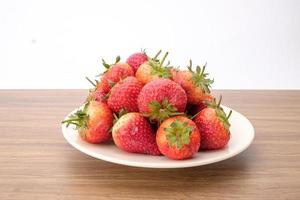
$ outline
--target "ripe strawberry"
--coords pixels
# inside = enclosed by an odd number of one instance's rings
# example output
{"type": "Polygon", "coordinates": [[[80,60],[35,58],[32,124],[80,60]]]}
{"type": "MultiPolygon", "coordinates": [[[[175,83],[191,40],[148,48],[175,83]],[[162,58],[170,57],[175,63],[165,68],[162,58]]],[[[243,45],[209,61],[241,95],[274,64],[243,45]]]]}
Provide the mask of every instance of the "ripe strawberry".
{"type": "Polygon", "coordinates": [[[160,123],[167,118],[180,114],[182,114],[178,112],[184,112],[186,107],[187,99],[185,92],[180,85],[171,80],[167,79],[160,78],[149,83],[144,86],[141,91],[138,97],[138,105],[140,113],[141,113],[150,118],[150,120],[154,120],[160,123]]]}
{"type": "Polygon", "coordinates": [[[231,110],[227,116],[221,107],[220,108],[221,97],[220,100],[217,105],[215,101],[207,106],[209,107],[204,109],[195,117],[194,121],[200,131],[201,135],[201,149],[208,149],[206,150],[215,149],[219,149],[224,147],[228,142],[230,138],[230,133],[229,129],[230,127],[229,118],[232,112],[231,110]]]}
{"type": "Polygon", "coordinates": [[[105,102],[107,99],[109,88],[102,82],[98,82],[96,79],[94,84],[93,80],[92,82],[87,76],[86,78],[94,87],[94,88],[89,90],[89,94],[87,98],[87,101],[93,100],[105,102]]]}
{"type": "Polygon", "coordinates": [[[145,84],[153,80],[160,78],[171,78],[172,76],[170,67],[168,67],[169,63],[165,66],[163,66],[163,64],[168,54],[168,52],[165,54],[161,61],[157,59],[157,58],[161,52],[162,51],[159,51],[154,58],[149,58],[147,62],[145,62],[137,69],[136,74],[135,74],[138,80],[144,84],[145,84]]]}
{"type": "Polygon", "coordinates": [[[87,99],[87,101],[92,100],[103,102],[107,101],[106,100],[106,97],[107,95],[103,90],[95,88],[96,89],[91,89],[89,95],[87,99]]]}
{"type": "Polygon", "coordinates": [[[73,124],[78,131],[80,136],[86,141],[90,143],[100,143],[108,141],[112,137],[109,131],[112,126],[113,119],[113,115],[106,103],[95,101],[90,101],[85,104],[83,108],[78,110],[75,114],[70,115],[68,119],[63,121],[62,123],[66,123],[68,125],[73,124]]]}
{"type": "Polygon", "coordinates": [[[148,121],[139,113],[134,112],[132,113],[128,113],[122,116],[118,120],[113,127],[112,132],[113,139],[117,147],[123,150],[128,152],[145,154],[156,155],[160,155],[156,142],[155,138],[155,134],[148,121]]]}
{"type": "Polygon", "coordinates": [[[148,61],[148,57],[145,52],[137,52],[139,53],[135,53],[128,57],[126,63],[128,63],[133,69],[135,73],[140,66],[141,65],[147,61],[148,61]]]}
{"type": "Polygon", "coordinates": [[[113,85],[120,81],[121,80],[129,76],[134,76],[134,72],[132,68],[126,63],[119,63],[112,65],[103,75],[101,81],[102,82],[103,82],[105,88],[107,88],[111,89],[113,85]]]}
{"type": "Polygon", "coordinates": [[[209,73],[205,73],[206,64],[202,68],[199,66],[196,67],[196,71],[195,73],[192,69],[192,62],[190,59],[190,65],[188,66],[188,70],[183,71],[177,70],[172,70],[172,79],[183,87],[186,92],[189,105],[190,104],[199,104],[203,101],[207,100],[211,100],[210,89],[209,89],[211,85],[213,82],[213,80],[207,78],[208,74],[209,73]]]}
{"type": "Polygon", "coordinates": [[[138,108],[137,99],[140,92],[143,86],[135,77],[128,77],[122,80],[112,87],[108,100],[108,104],[112,111],[116,113],[120,112],[121,108],[127,111],[128,112],[138,112],[138,108]]]}
{"type": "Polygon", "coordinates": [[[131,66],[126,63],[122,63],[118,61],[120,61],[120,57],[118,55],[117,57],[114,64],[107,64],[104,59],[102,59],[103,65],[106,69],[106,71],[102,74],[101,81],[103,85],[103,88],[106,89],[105,91],[107,94],[112,87],[112,86],[121,80],[127,77],[128,76],[134,76],[134,71],[131,66]]]}
{"type": "Polygon", "coordinates": [[[179,160],[191,158],[198,150],[200,145],[200,141],[201,137],[198,129],[195,123],[191,120],[185,117],[181,116],[176,116],[166,120],[162,123],[157,131],[156,140],[158,146],[161,153],[169,158],[179,160]]]}

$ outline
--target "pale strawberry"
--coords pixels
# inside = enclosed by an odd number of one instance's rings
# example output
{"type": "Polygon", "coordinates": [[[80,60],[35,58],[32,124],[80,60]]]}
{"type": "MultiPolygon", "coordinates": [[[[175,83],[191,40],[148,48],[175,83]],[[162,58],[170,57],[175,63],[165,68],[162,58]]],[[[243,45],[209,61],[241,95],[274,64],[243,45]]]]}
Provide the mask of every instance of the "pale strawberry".
{"type": "Polygon", "coordinates": [[[187,95],[187,100],[189,104],[199,104],[204,101],[210,100],[213,98],[210,94],[210,89],[211,85],[214,81],[208,78],[207,79],[208,73],[205,73],[205,71],[206,65],[205,65],[201,68],[202,67],[198,66],[197,65],[195,73],[192,69],[192,61],[190,61],[190,63],[188,67],[188,70],[180,71],[182,70],[172,70],[172,79],[183,87],[187,95]]]}
{"type": "Polygon", "coordinates": [[[166,65],[164,65],[165,60],[168,54],[168,52],[166,52],[166,53],[162,59],[163,60],[158,60],[157,58],[161,52],[162,51],[159,51],[154,58],[149,58],[147,62],[145,62],[141,65],[140,66],[136,72],[135,76],[136,76],[139,81],[144,84],[146,84],[156,79],[163,78],[171,78],[172,76],[170,67],[168,67],[170,63],[169,63],[166,65]]]}
{"type": "Polygon", "coordinates": [[[111,137],[110,130],[112,126],[113,116],[112,112],[109,108],[106,103],[101,102],[97,101],[90,101],[85,104],[83,108],[78,110],[77,112],[69,116],[70,117],[62,122],[67,124],[67,126],[71,125],[75,125],[75,127],[82,139],[90,143],[100,143],[108,141],[111,137]]]}

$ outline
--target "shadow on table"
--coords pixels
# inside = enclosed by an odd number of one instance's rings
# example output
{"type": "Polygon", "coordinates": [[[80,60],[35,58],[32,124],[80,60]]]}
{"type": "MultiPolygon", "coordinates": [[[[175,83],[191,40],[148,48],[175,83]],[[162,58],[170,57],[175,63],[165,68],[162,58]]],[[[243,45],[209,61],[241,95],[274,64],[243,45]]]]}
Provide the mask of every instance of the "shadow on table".
{"type": "Polygon", "coordinates": [[[221,162],[203,166],[189,168],[173,169],[152,169],[131,167],[114,164],[92,158],[87,158],[84,162],[76,163],[77,167],[71,166],[69,168],[68,173],[73,174],[81,174],[81,179],[84,179],[95,186],[111,188],[112,187],[121,191],[136,190],[138,194],[142,191],[153,192],[165,189],[165,192],[172,191],[181,192],[197,190],[202,190],[204,191],[213,188],[217,190],[220,187],[225,188],[227,184],[239,182],[248,179],[251,163],[253,162],[251,156],[247,155],[249,153],[245,152],[237,156],[221,162]]]}

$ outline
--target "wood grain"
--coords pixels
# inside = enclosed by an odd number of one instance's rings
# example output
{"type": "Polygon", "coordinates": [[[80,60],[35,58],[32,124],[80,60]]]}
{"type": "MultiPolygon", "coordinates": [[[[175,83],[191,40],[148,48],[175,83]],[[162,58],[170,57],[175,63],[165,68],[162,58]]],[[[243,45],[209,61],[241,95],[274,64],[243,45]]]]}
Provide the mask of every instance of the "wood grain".
{"type": "Polygon", "coordinates": [[[254,124],[256,135],[254,142],[246,151],[237,156],[225,161],[205,166],[183,169],[147,169],[122,166],[98,160],[81,153],[70,146],[63,138],[61,133],[60,124],[65,115],[84,100],[87,91],[81,90],[0,90],[0,200],[21,199],[29,200],[36,199],[131,199],[135,198],[142,199],[284,199],[300,199],[300,91],[215,91],[216,94],[223,93],[224,104],[246,115],[254,124]]]}

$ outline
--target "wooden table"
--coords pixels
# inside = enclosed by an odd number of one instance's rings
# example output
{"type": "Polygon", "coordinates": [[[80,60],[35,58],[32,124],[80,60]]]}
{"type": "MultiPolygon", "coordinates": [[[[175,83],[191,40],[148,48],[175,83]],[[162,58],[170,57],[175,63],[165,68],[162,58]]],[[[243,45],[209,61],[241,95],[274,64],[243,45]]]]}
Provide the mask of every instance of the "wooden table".
{"type": "Polygon", "coordinates": [[[253,144],[244,152],[228,160],[205,166],[182,169],[149,169],[129,167],[105,162],[88,156],[71,147],[62,137],[60,123],[64,116],[84,100],[87,91],[81,90],[1,90],[0,95],[0,200],[19,199],[33,200],[38,199],[73,199],[130,199],[134,198],[143,199],[254,199],[300,199],[300,91],[216,91],[216,94],[223,93],[224,104],[245,114],[253,123],[256,131],[256,136],[253,144]]]}

